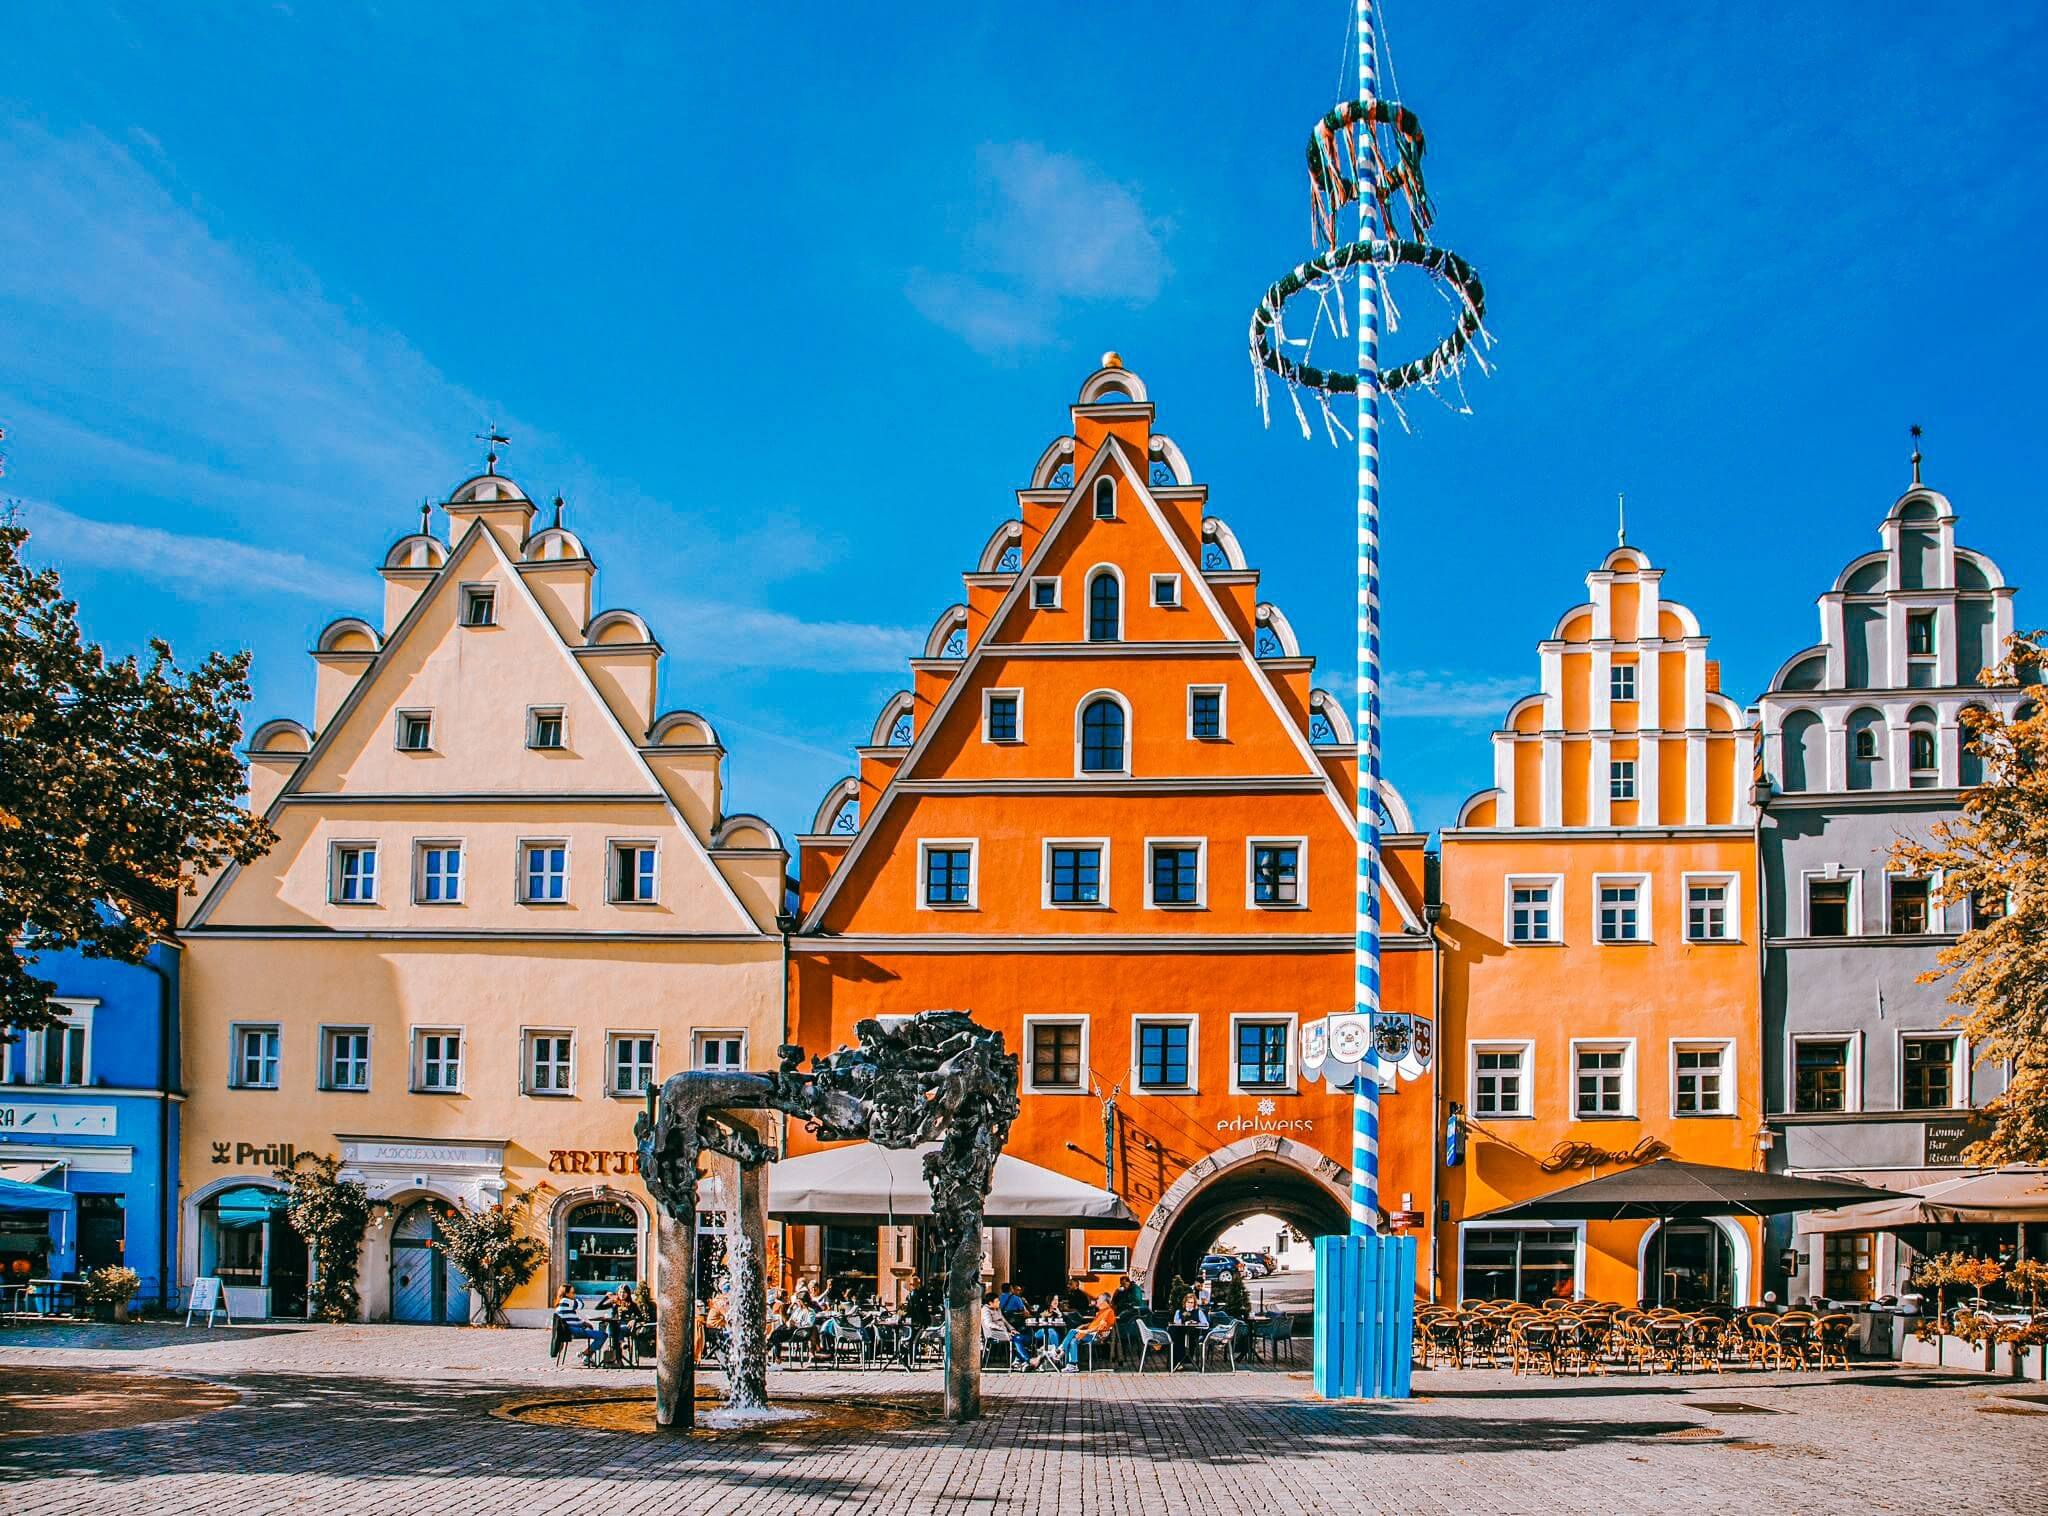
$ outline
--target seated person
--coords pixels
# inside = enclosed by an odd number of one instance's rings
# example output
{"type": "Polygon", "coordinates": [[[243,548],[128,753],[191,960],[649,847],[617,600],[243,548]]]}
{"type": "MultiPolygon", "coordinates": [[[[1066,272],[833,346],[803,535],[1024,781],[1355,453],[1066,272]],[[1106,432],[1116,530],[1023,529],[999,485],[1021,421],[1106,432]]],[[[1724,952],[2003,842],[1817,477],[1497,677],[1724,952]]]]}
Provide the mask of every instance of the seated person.
{"type": "Polygon", "coordinates": [[[728,1337],[730,1299],[726,1291],[720,1290],[712,1296],[705,1309],[704,1323],[706,1352],[710,1355],[717,1355],[725,1350],[728,1337]]]}
{"type": "Polygon", "coordinates": [[[985,1297],[982,1310],[982,1332],[986,1343],[1008,1343],[1013,1366],[1028,1367],[1029,1357],[1022,1338],[1013,1328],[1000,1308],[1000,1296],[993,1292],[985,1297]]]}
{"type": "Polygon", "coordinates": [[[1065,1365],[1064,1372],[1071,1373],[1079,1372],[1082,1345],[1089,1342],[1107,1343],[1118,1324],[1112,1293],[1106,1292],[1101,1296],[1092,1318],[1067,1336],[1064,1346],[1065,1365]]]}
{"type": "Polygon", "coordinates": [[[1042,1310],[1032,1314],[1033,1325],[1028,1332],[1028,1339],[1034,1345],[1056,1350],[1062,1348],[1068,1332],[1067,1321],[1061,1302],[1057,1297],[1047,1300],[1042,1310]]]}
{"type": "Polygon", "coordinates": [[[1174,1313],[1169,1328],[1180,1362],[1180,1367],[1185,1367],[1199,1354],[1201,1341],[1212,1325],[1210,1315],[1193,1291],[1183,1297],[1180,1307],[1174,1313]]]}
{"type": "Polygon", "coordinates": [[[560,1355],[569,1341],[583,1340],[582,1360],[587,1364],[595,1364],[594,1351],[604,1341],[604,1323],[585,1319],[581,1314],[579,1298],[571,1287],[565,1283],[558,1298],[551,1317],[550,1349],[551,1357],[560,1355]]]}

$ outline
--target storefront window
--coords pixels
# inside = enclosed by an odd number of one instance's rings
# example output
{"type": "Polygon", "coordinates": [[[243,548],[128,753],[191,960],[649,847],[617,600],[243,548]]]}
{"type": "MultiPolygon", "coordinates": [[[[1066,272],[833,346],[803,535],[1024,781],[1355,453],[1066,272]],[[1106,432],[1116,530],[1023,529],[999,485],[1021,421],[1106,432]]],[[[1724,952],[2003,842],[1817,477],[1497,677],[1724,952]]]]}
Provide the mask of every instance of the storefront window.
{"type": "MultiPolygon", "coordinates": [[[[244,1184],[209,1198],[200,1208],[199,1274],[219,1277],[227,1289],[262,1292],[270,1316],[297,1317],[305,1315],[308,1255],[304,1241],[288,1222],[283,1192],[244,1184]]],[[[249,1311],[248,1296],[235,1308],[249,1311]]]]}
{"type": "Polygon", "coordinates": [[[579,1294],[606,1294],[622,1285],[634,1287],[639,1281],[640,1228],[635,1212],[622,1202],[594,1201],[579,1205],[569,1216],[566,1231],[566,1282],[579,1294]]]}
{"type": "Polygon", "coordinates": [[[1561,1228],[1491,1228],[1465,1230],[1461,1298],[1468,1300],[1516,1300],[1533,1305],[1553,1296],[1569,1297],[1575,1286],[1577,1235],[1574,1230],[1561,1228]]]}
{"type": "Polygon", "coordinates": [[[875,1293],[877,1288],[879,1255],[877,1229],[873,1227],[824,1226],[822,1230],[824,1278],[836,1282],[835,1296],[849,1290],[859,1297],[875,1293]]]}

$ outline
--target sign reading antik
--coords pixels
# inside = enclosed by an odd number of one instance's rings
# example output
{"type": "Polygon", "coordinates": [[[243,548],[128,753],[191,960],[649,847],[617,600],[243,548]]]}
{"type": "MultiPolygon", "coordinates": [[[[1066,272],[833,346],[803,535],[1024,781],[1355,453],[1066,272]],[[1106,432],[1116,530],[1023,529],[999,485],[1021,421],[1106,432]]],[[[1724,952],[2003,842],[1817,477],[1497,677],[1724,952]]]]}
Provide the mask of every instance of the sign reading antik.
{"type": "Polygon", "coordinates": [[[637,1154],[628,1150],[550,1150],[548,1172],[562,1174],[608,1174],[629,1175],[638,1173],[637,1154]]]}

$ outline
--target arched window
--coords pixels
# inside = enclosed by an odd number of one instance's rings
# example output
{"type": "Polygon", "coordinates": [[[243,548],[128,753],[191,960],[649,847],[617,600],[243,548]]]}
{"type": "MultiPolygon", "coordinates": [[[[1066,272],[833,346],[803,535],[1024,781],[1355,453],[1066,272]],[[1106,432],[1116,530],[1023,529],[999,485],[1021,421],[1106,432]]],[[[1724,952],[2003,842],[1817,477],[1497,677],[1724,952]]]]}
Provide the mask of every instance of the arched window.
{"type": "Polygon", "coordinates": [[[1981,786],[1985,781],[1985,764],[1983,755],[1973,743],[1973,733],[1985,732],[1988,713],[1984,707],[1973,703],[1964,707],[1960,715],[1960,782],[1965,788],[1981,786]]]}
{"type": "Polygon", "coordinates": [[[267,1185],[251,1184],[229,1188],[205,1200],[199,1208],[198,1266],[200,1275],[219,1277],[230,1291],[229,1308],[251,1316],[305,1317],[309,1262],[307,1245],[286,1219],[284,1193],[267,1185]]]}
{"type": "Polygon", "coordinates": [[[1094,487],[1094,515],[1096,519],[1115,519],[1117,495],[1114,479],[1107,477],[1099,478],[1094,487]]]}
{"type": "Polygon", "coordinates": [[[565,1280],[578,1294],[605,1294],[624,1284],[630,1288],[639,1281],[640,1230],[637,1217],[631,1207],[616,1201],[603,1200],[580,1203],[567,1217],[566,1235],[567,1253],[565,1280]]]}
{"type": "Polygon", "coordinates": [[[1855,733],[1854,755],[1858,760],[1867,761],[1875,760],[1878,755],[1877,743],[1875,729],[1866,728],[1855,733]]]}
{"type": "Polygon", "coordinates": [[[1081,771],[1085,773],[1122,773],[1127,768],[1124,711],[1116,700],[1104,695],[1093,700],[1084,708],[1081,726],[1081,771]]]}
{"type": "Polygon", "coordinates": [[[1120,584],[1112,571],[1103,568],[1090,580],[1088,640],[1092,642],[1113,642],[1121,640],[1120,584]]]}
{"type": "Polygon", "coordinates": [[[1930,729],[1916,726],[1909,734],[1909,785],[1918,789],[1933,787],[1938,781],[1938,753],[1935,733],[1930,729]]]}

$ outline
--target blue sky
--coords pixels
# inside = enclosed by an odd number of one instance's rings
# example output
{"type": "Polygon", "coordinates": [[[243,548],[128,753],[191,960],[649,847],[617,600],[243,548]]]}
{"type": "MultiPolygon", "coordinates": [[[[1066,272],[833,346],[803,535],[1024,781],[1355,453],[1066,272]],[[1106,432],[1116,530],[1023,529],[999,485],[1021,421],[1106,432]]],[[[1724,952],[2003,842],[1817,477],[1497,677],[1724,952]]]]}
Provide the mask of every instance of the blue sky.
{"type": "MultiPolygon", "coordinates": [[[[101,638],[124,648],[160,632],[190,659],[211,645],[255,648],[256,718],[311,710],[310,640],[333,615],[376,607],[380,551],[477,463],[471,435],[493,420],[514,437],[506,468],[539,497],[561,490],[601,565],[600,596],[645,613],[670,652],[666,701],[711,713],[731,748],[731,801],[796,831],[867,730],[1103,349],[1122,350],[1333,689],[1350,685],[1350,456],[1253,409],[1243,330],[1258,293],[1308,249],[1302,143],[1341,88],[1342,3],[987,7],[99,6],[19,6],[0,57],[0,417],[13,496],[101,638]]],[[[1421,401],[1386,439],[1388,772],[1433,827],[1489,775],[1486,732],[1536,677],[1535,647],[1612,540],[1615,491],[1628,491],[1632,534],[1705,623],[1731,692],[1746,699],[1818,629],[1813,604],[1906,482],[1907,423],[1926,426],[1927,472],[2041,619],[2048,436],[2039,250],[2048,243],[2047,9],[1994,3],[1560,7],[1391,0],[1385,21],[1403,96],[1427,125],[1439,239],[1474,261],[1488,284],[1497,374],[1471,385],[1469,417],[1421,401]]],[[[1383,347],[1397,358],[1426,341],[1421,320],[1383,347]]]]}

